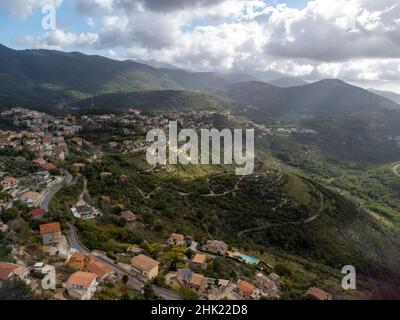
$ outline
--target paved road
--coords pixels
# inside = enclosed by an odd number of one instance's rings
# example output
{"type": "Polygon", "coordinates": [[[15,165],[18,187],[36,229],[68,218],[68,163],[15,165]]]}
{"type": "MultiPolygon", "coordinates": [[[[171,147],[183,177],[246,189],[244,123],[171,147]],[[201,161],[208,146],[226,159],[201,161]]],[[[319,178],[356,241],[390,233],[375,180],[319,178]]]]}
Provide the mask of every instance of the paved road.
{"type": "Polygon", "coordinates": [[[400,163],[396,164],[395,166],[393,166],[392,170],[395,175],[399,177],[400,177],[400,163]]]}
{"type": "MultiPolygon", "coordinates": [[[[128,275],[128,285],[134,289],[140,291],[143,289],[144,283],[135,277],[133,273],[127,271],[121,267],[115,264],[114,261],[105,256],[99,255],[95,255],[98,260],[100,260],[111,268],[117,275],[121,277],[124,275],[128,275]]],[[[80,242],[77,235],[76,228],[71,224],[69,224],[69,232],[67,238],[71,248],[93,255],[92,252],[83,245],[80,242]]],[[[178,295],[171,291],[154,285],[152,287],[154,292],[161,297],[166,300],[177,300],[181,299],[178,295]]]]}
{"type": "Polygon", "coordinates": [[[47,212],[51,200],[56,193],[62,189],[65,183],[71,183],[72,179],[72,175],[67,171],[65,171],[65,175],[61,181],[48,189],[43,197],[40,202],[40,208],[45,209],[47,212]]]}

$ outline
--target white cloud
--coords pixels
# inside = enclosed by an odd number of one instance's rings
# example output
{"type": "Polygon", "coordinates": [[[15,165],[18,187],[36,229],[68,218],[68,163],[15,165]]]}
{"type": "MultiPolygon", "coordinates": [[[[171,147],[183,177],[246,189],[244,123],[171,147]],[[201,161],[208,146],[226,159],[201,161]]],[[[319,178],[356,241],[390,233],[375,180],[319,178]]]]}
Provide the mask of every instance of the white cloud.
{"type": "Polygon", "coordinates": [[[67,46],[105,48],[112,57],[116,47],[126,52],[119,51],[118,57],[167,62],[177,66],[194,70],[241,71],[271,77],[287,74],[312,79],[324,77],[340,77],[346,80],[362,81],[373,79],[377,81],[400,78],[400,5],[397,0],[312,0],[302,9],[291,8],[285,5],[269,6],[268,1],[250,0],[223,0],[219,1],[199,0],[75,0],[77,10],[86,20],[89,26],[96,26],[96,33],[76,34],[59,31],[45,34],[36,38],[26,38],[27,43],[32,43],[37,47],[55,46],[61,48],[67,46]]]}
{"type": "Polygon", "coordinates": [[[52,5],[56,8],[62,4],[62,0],[11,0],[13,1],[7,0],[0,0],[0,6],[6,9],[12,16],[23,19],[27,17],[37,10],[41,10],[44,6],[48,5],[52,5]]]}

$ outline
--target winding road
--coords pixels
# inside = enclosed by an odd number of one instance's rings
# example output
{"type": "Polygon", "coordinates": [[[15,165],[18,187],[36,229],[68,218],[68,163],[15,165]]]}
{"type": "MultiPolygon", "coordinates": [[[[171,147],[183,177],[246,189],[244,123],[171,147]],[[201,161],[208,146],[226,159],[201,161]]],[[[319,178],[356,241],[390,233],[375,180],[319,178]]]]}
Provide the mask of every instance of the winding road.
{"type": "Polygon", "coordinates": [[[40,202],[40,208],[45,209],[47,212],[51,200],[56,193],[62,189],[66,182],[68,184],[72,182],[72,175],[67,171],[65,171],[65,174],[62,179],[60,183],[56,184],[47,190],[40,202]]]}
{"type": "Polygon", "coordinates": [[[264,230],[274,226],[295,225],[308,224],[312,222],[318,218],[321,214],[323,210],[324,206],[324,197],[322,193],[320,191],[320,207],[315,215],[304,220],[291,222],[278,223],[272,224],[273,223],[268,223],[258,227],[246,229],[239,232],[238,231],[238,236],[240,237],[244,234],[246,233],[264,230]]]}
{"type": "MultiPolygon", "coordinates": [[[[111,259],[106,256],[94,254],[80,242],[78,237],[76,228],[73,224],[69,223],[69,231],[67,235],[67,239],[71,248],[94,256],[103,263],[107,265],[120,277],[127,275],[128,277],[128,285],[132,288],[141,292],[143,289],[145,283],[141,281],[136,277],[134,273],[128,271],[116,264],[111,259]]],[[[177,300],[181,299],[178,295],[171,291],[167,289],[152,285],[153,290],[157,295],[166,300],[177,300]]]]}
{"type": "Polygon", "coordinates": [[[400,163],[398,163],[392,167],[392,171],[396,176],[400,177],[400,163]]]}

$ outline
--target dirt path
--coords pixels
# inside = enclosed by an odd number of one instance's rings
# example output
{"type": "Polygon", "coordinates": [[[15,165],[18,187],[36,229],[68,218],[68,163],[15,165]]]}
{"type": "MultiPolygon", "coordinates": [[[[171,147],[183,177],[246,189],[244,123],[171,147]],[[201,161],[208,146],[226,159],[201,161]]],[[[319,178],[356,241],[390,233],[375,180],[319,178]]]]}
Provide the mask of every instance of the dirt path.
{"type": "Polygon", "coordinates": [[[273,224],[271,223],[267,223],[262,226],[246,229],[239,232],[238,231],[238,236],[240,237],[244,234],[251,232],[259,231],[267,229],[271,227],[278,226],[291,225],[295,225],[308,224],[319,218],[323,210],[324,206],[324,197],[322,193],[320,191],[320,207],[315,215],[304,220],[291,222],[277,223],[273,224]]]}

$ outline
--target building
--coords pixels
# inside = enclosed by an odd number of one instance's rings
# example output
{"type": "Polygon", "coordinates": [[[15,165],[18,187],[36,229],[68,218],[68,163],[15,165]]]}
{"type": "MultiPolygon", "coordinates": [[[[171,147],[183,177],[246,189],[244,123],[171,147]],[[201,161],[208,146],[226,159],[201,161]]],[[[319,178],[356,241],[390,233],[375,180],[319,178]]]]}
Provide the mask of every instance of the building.
{"type": "Polygon", "coordinates": [[[83,201],[80,201],[76,206],[71,209],[72,212],[75,217],[85,220],[91,219],[95,218],[95,213],[93,207],[87,203],[83,201]]]}
{"type": "Polygon", "coordinates": [[[30,191],[26,192],[20,196],[20,200],[24,202],[28,205],[30,206],[34,204],[37,200],[39,196],[39,193],[30,191]]]}
{"type": "Polygon", "coordinates": [[[207,265],[206,260],[206,255],[199,253],[197,253],[193,258],[191,262],[192,267],[196,269],[206,269],[207,265]]]}
{"type": "Polygon", "coordinates": [[[186,287],[188,284],[190,280],[193,273],[193,271],[189,269],[178,269],[177,274],[177,280],[178,282],[181,286],[186,287]]]}
{"type": "Polygon", "coordinates": [[[64,285],[69,296],[75,299],[84,300],[91,300],[93,296],[96,291],[98,283],[97,282],[97,274],[79,271],[70,276],[66,283],[64,285]]]}
{"type": "Polygon", "coordinates": [[[0,261],[0,282],[9,280],[13,278],[19,278],[23,280],[27,277],[29,273],[29,269],[23,266],[21,266],[9,263],[3,262],[0,261]]]}
{"type": "Polygon", "coordinates": [[[11,187],[17,184],[17,182],[16,178],[12,177],[6,177],[5,179],[1,181],[1,185],[4,187],[11,187]]]}
{"type": "Polygon", "coordinates": [[[98,261],[95,260],[88,264],[87,269],[88,271],[97,275],[97,277],[98,281],[102,281],[112,276],[113,272],[113,270],[109,267],[102,263],[98,261]]]}
{"type": "Polygon", "coordinates": [[[136,273],[142,278],[146,280],[151,280],[158,276],[158,270],[159,262],[153,259],[142,254],[136,256],[131,260],[131,264],[132,270],[136,273]]]}
{"type": "Polygon", "coordinates": [[[261,273],[257,273],[255,277],[256,285],[261,291],[262,295],[270,297],[270,298],[279,299],[280,297],[279,289],[276,282],[269,277],[261,273]]]}
{"type": "Polygon", "coordinates": [[[46,210],[44,209],[37,208],[39,209],[35,209],[27,213],[27,216],[30,218],[34,218],[38,219],[43,218],[43,217],[46,213],[46,210]]]}
{"type": "Polygon", "coordinates": [[[217,240],[208,240],[206,244],[203,246],[203,250],[218,253],[222,255],[224,255],[226,254],[228,250],[228,246],[225,242],[217,240]]]}
{"type": "Polygon", "coordinates": [[[195,273],[193,273],[188,284],[188,288],[200,295],[204,292],[208,285],[208,283],[207,278],[202,275],[195,273]]]}
{"type": "Polygon", "coordinates": [[[43,245],[56,245],[62,242],[62,236],[60,223],[56,222],[54,223],[40,225],[40,233],[42,240],[43,245]]]}
{"type": "Polygon", "coordinates": [[[66,264],[68,266],[73,269],[78,270],[82,270],[86,268],[92,261],[93,263],[94,258],[82,252],[74,252],[68,260],[66,264]]]}
{"type": "Polygon", "coordinates": [[[305,295],[305,297],[309,297],[314,298],[318,300],[332,300],[332,295],[320,289],[315,287],[310,287],[312,288],[309,288],[305,295]]]}
{"type": "Polygon", "coordinates": [[[258,300],[260,296],[260,294],[259,292],[254,285],[248,282],[243,280],[239,280],[238,282],[235,290],[242,298],[247,299],[253,298],[254,299],[258,300]]]}
{"type": "Polygon", "coordinates": [[[121,219],[125,220],[127,222],[131,222],[135,221],[137,217],[136,216],[133,212],[129,211],[124,211],[122,212],[121,213],[121,219]]]}
{"type": "Polygon", "coordinates": [[[186,243],[184,235],[174,233],[172,234],[171,234],[167,242],[170,245],[174,245],[181,246],[186,245],[186,243]]]}

